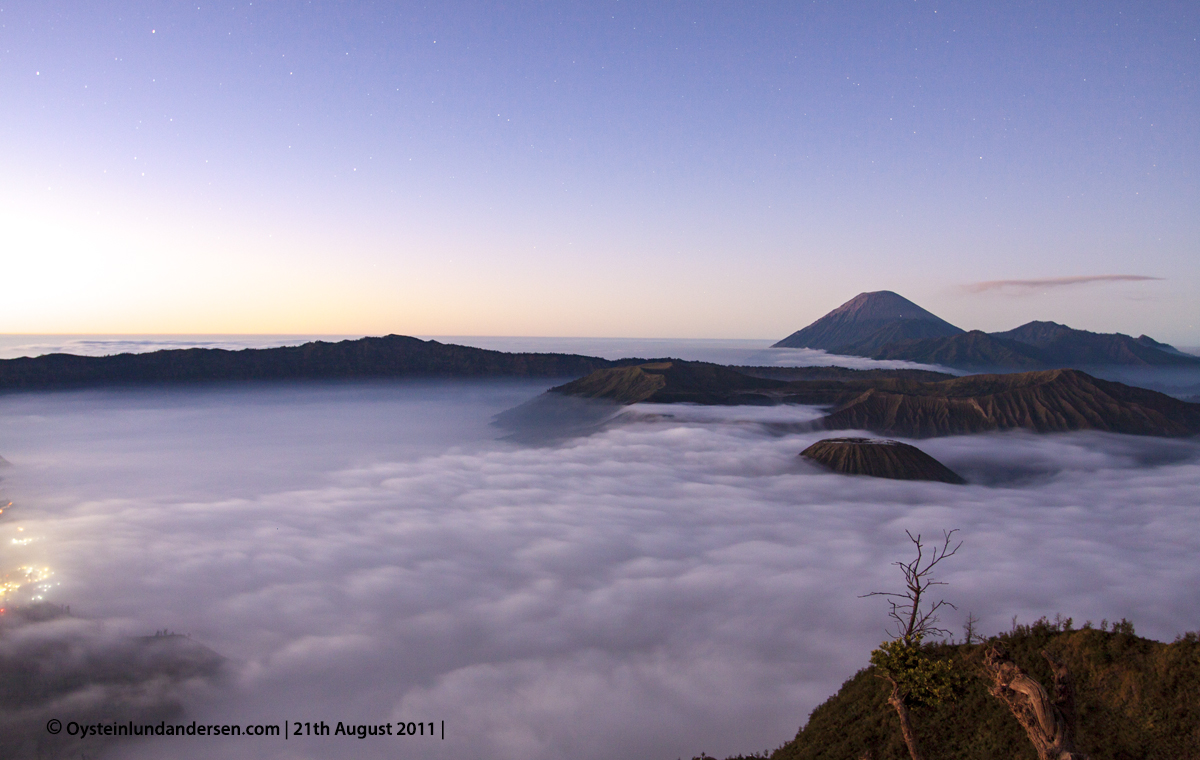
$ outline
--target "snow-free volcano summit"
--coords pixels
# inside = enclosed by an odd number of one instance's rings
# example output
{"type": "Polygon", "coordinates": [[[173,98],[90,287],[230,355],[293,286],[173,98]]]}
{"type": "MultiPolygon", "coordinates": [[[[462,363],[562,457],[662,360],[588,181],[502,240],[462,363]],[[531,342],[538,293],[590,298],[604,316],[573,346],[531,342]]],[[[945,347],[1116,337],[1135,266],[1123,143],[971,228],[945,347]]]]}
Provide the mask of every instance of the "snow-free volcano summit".
{"type": "Polygon", "coordinates": [[[842,354],[867,355],[887,344],[906,340],[946,337],[960,334],[964,331],[892,291],[877,291],[860,294],[806,327],[795,332],[773,346],[783,348],[814,348],[842,354]]]}

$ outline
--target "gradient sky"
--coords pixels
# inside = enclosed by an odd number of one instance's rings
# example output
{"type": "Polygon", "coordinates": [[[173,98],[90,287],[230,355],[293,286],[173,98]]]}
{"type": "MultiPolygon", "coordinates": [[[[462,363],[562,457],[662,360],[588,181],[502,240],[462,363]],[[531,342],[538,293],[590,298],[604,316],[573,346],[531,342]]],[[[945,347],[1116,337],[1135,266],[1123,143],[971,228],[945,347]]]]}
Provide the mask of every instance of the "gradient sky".
{"type": "Polygon", "coordinates": [[[863,290],[892,289],[964,328],[1007,329],[1034,318],[1200,346],[1200,7],[1194,3],[650,3],[244,3],[11,3],[0,5],[0,249],[4,266],[0,332],[453,334],[781,338],[863,290]],[[1079,281],[1112,274],[1158,279],[1079,281]]]}

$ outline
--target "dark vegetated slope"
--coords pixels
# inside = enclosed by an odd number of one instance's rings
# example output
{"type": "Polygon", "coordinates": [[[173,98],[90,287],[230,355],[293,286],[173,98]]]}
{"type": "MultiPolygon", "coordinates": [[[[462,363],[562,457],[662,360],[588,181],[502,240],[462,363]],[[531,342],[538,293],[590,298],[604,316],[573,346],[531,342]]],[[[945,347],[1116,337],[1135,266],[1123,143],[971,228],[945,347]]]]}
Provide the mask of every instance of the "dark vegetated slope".
{"type": "Polygon", "coordinates": [[[1200,407],[1157,392],[1098,379],[1073,369],[1002,375],[978,375],[922,385],[899,392],[873,388],[844,404],[822,420],[827,429],[863,429],[890,435],[924,437],[1026,428],[1040,433],[1090,429],[1140,435],[1186,436],[1200,432],[1200,407]]]}
{"type": "Polygon", "coordinates": [[[29,389],[115,385],[260,380],[376,378],[423,376],[485,377],[564,377],[584,375],[600,368],[613,366],[618,363],[592,357],[564,354],[507,353],[393,335],[331,343],[316,341],[293,347],[231,351],[220,349],[187,349],[98,357],[52,354],[37,357],[0,360],[0,389],[29,389]]]}
{"type": "Polygon", "coordinates": [[[895,340],[903,338],[918,338],[958,334],[961,330],[892,291],[878,291],[860,294],[809,325],[775,344],[774,347],[812,348],[830,351],[855,344],[872,345],[878,340],[895,340]]]}
{"type": "Polygon", "coordinates": [[[1041,350],[1049,366],[1121,365],[1130,366],[1200,366],[1200,358],[1184,354],[1168,344],[1160,343],[1144,335],[1138,338],[1119,333],[1107,334],[1075,329],[1057,323],[1034,321],[1009,331],[991,334],[996,338],[1016,341],[1033,346],[1041,350]]]}
{"type": "Polygon", "coordinates": [[[868,351],[846,351],[882,360],[902,360],[968,369],[1033,369],[1094,366],[1200,367],[1200,357],[1193,357],[1145,336],[1136,339],[1124,334],[1102,334],[1073,329],[1055,322],[1030,322],[1013,330],[989,334],[977,330],[950,336],[913,340],[902,339],[879,345],[868,351]]]}
{"type": "Polygon", "coordinates": [[[974,330],[963,334],[946,337],[893,343],[882,347],[870,354],[874,359],[904,360],[960,368],[1035,369],[1047,366],[1046,356],[1040,349],[1017,341],[996,337],[980,331],[974,330]]]}
{"type": "Polygon", "coordinates": [[[994,337],[1007,340],[1012,340],[1039,347],[1047,346],[1054,341],[1075,331],[1071,327],[1050,321],[1032,321],[1011,330],[989,333],[994,337]]]}
{"type": "Polygon", "coordinates": [[[928,454],[913,446],[895,441],[858,438],[835,438],[818,441],[801,452],[800,456],[810,459],[838,473],[904,480],[936,481],[962,485],[965,480],[928,454]]]}
{"type": "Polygon", "coordinates": [[[1163,351],[1182,356],[1195,358],[1171,345],[1159,342],[1148,336],[1143,334],[1136,338],[1137,343],[1163,351]]]}
{"type": "Polygon", "coordinates": [[[835,354],[870,357],[885,347],[893,344],[920,340],[945,338],[961,334],[961,330],[957,333],[949,333],[942,323],[916,319],[903,319],[885,323],[868,335],[853,342],[833,347],[830,352],[835,354]]]}
{"type": "MultiPolygon", "coordinates": [[[[1143,639],[1129,632],[1115,633],[1091,629],[1067,630],[1053,623],[1042,621],[998,637],[1015,661],[1046,687],[1052,683],[1050,671],[1040,653],[1043,649],[1066,662],[1075,682],[1078,718],[1077,745],[1095,760],[1146,760],[1168,758],[1200,758],[1200,639],[1193,633],[1171,644],[1143,639]]],[[[1036,760],[1036,752],[1013,716],[1001,702],[988,693],[981,665],[985,645],[933,645],[929,651],[933,657],[950,660],[970,677],[965,692],[956,702],[939,706],[913,708],[913,718],[927,759],[969,758],[973,760],[1036,760]]],[[[908,760],[895,711],[886,701],[888,689],[869,666],[847,681],[837,694],[816,709],[794,739],[771,754],[772,760],[859,760],[867,754],[874,760],[908,760]]]]}
{"type": "Polygon", "coordinates": [[[1179,352],[1169,352],[1145,344],[1127,335],[1117,334],[1113,335],[1076,332],[1055,341],[1042,349],[1056,366],[1122,365],[1131,366],[1183,366],[1200,367],[1200,358],[1188,356],[1179,352]]]}

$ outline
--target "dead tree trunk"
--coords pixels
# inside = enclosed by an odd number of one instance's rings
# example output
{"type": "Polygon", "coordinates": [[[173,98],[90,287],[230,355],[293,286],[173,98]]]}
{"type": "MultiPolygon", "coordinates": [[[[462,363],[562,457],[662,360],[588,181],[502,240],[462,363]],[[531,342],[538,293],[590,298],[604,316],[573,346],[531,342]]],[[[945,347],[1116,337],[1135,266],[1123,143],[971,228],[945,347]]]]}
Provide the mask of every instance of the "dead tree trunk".
{"type": "Polygon", "coordinates": [[[902,692],[895,680],[889,678],[892,688],[891,694],[888,701],[895,709],[899,718],[903,738],[911,756],[912,760],[923,760],[922,756],[919,751],[915,732],[912,726],[910,714],[907,706],[904,701],[902,692]]]}
{"type": "Polygon", "coordinates": [[[985,667],[992,681],[989,691],[1007,706],[1024,729],[1034,746],[1040,760],[1088,760],[1087,756],[1075,750],[1073,739],[1075,724],[1074,693],[1069,671],[1063,663],[1042,651],[1054,674],[1054,699],[1052,700],[1042,685],[1014,662],[999,643],[992,645],[985,655],[985,667]]]}

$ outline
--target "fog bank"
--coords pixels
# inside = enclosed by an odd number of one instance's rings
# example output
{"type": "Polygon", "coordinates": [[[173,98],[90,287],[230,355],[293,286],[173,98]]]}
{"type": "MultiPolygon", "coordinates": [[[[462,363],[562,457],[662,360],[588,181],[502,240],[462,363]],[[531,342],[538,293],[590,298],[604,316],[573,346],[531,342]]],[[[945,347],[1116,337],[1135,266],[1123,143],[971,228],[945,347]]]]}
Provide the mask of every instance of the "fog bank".
{"type": "Polygon", "coordinates": [[[14,504],[0,519],[5,570],[34,563],[52,571],[46,597],[106,630],[133,636],[169,627],[227,658],[228,678],[208,689],[178,693],[189,718],[229,722],[446,720],[446,740],[141,739],[118,745],[121,757],[289,757],[670,758],[760,750],[789,740],[810,711],[859,668],[884,634],[887,605],[858,595],[898,585],[893,561],[908,557],[905,532],[961,528],[964,548],[946,567],[944,595],[961,609],[943,620],[952,629],[971,611],[989,633],[1057,611],[1083,621],[1129,617],[1141,634],[1167,639],[1199,626],[1200,444],[1100,434],[968,436],[914,443],[972,482],[965,486],[846,477],[825,472],[796,456],[821,433],[780,433],[819,414],[809,407],[634,406],[592,435],[533,446],[502,439],[490,419],[555,383],[395,383],[25,394],[0,397],[0,454],[12,462],[1,485],[14,504]]]}

